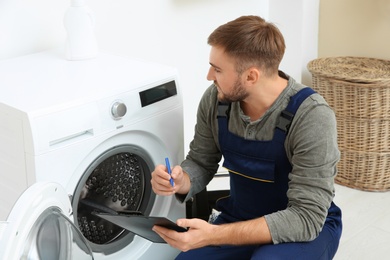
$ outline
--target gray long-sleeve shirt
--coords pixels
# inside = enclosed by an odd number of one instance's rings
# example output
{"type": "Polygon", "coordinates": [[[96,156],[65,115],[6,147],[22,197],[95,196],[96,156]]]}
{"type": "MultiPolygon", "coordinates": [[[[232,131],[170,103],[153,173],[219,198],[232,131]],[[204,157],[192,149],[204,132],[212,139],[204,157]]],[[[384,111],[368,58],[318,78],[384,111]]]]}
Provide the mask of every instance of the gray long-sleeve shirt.
{"type": "MultiPolygon", "coordinates": [[[[287,156],[292,166],[292,170],[289,176],[288,205],[286,209],[265,216],[274,243],[309,241],[314,239],[322,229],[331,202],[334,196],[334,178],[337,172],[336,165],[340,156],[337,144],[337,134],[336,121],[334,113],[322,97],[318,94],[313,94],[302,103],[295,116],[285,142],[287,156]]],[[[190,175],[191,188],[184,200],[187,200],[203,189],[210,181],[216,172],[222,156],[220,151],[218,139],[217,104],[217,89],[212,85],[205,92],[199,104],[194,138],[190,145],[190,150],[186,158],[181,165],[184,171],[190,175]]],[[[272,140],[275,126],[281,111],[285,109],[291,97],[304,87],[290,77],[287,86],[274,103],[261,118],[253,122],[242,111],[238,102],[232,103],[229,120],[229,131],[246,139],[261,140],[272,140]]]]}

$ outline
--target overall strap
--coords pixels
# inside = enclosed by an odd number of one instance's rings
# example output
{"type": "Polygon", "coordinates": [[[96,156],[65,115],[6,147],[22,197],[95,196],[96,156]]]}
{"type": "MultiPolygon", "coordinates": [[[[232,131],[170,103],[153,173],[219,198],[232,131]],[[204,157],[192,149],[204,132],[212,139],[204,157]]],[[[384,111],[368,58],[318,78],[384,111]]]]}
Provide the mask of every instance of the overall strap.
{"type": "Polygon", "coordinates": [[[285,110],[282,111],[277,122],[275,131],[277,132],[282,131],[286,136],[288,132],[296,112],[303,101],[308,97],[316,92],[312,89],[308,87],[306,87],[297,92],[294,96],[292,96],[285,110]]]}
{"type": "MultiPolygon", "coordinates": [[[[295,95],[291,97],[286,109],[282,111],[279,117],[276,125],[274,138],[279,141],[284,143],[285,136],[287,135],[295,114],[302,102],[308,97],[316,92],[312,88],[307,87],[298,91],[295,95]]],[[[217,117],[219,122],[227,124],[229,116],[230,109],[231,103],[226,103],[218,102],[218,110],[217,117]]]]}
{"type": "Polygon", "coordinates": [[[230,105],[232,104],[228,103],[218,102],[218,109],[217,118],[226,117],[230,116],[229,115],[230,109],[230,105]]]}

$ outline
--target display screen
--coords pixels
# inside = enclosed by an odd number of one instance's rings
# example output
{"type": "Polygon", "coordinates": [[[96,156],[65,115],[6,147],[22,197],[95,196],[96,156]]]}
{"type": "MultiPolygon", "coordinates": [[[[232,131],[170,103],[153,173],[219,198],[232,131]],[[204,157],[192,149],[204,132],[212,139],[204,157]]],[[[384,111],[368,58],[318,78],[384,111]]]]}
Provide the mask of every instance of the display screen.
{"type": "Polygon", "coordinates": [[[170,97],[176,95],[177,91],[175,81],[171,81],[166,83],[146,90],[142,91],[139,93],[141,102],[141,106],[144,107],[148,105],[152,104],[170,97]]]}

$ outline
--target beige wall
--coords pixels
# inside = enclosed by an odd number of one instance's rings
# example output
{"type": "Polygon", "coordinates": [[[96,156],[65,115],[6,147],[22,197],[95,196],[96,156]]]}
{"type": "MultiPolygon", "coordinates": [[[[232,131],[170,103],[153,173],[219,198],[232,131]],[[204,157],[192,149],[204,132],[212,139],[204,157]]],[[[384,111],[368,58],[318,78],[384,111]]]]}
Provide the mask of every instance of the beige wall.
{"type": "Polygon", "coordinates": [[[359,56],[377,58],[390,60],[390,0],[320,0],[320,6],[319,29],[319,38],[318,57],[343,56],[359,56]]]}

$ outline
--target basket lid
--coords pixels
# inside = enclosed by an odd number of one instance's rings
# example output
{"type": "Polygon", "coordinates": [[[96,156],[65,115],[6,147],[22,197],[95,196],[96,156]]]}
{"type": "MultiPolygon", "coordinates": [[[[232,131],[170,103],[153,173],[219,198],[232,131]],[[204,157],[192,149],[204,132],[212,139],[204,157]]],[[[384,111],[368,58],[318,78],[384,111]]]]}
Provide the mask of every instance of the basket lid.
{"type": "Polygon", "coordinates": [[[360,57],[342,56],[340,57],[332,57],[320,58],[313,60],[308,63],[308,69],[313,75],[320,76],[358,83],[390,83],[390,61],[372,58],[360,57]]]}

